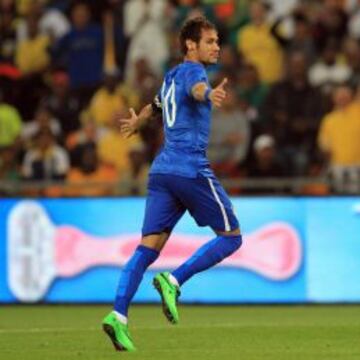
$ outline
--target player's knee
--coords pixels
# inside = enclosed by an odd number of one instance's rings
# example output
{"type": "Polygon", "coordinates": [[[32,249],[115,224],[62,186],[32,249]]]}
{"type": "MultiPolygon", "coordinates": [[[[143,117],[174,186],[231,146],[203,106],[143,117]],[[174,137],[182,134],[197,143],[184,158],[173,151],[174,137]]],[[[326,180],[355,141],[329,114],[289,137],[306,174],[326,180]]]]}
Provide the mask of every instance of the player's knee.
{"type": "Polygon", "coordinates": [[[242,235],[240,234],[236,234],[238,235],[233,235],[232,234],[231,239],[233,242],[235,250],[239,249],[241,247],[242,243],[242,235]]]}
{"type": "Polygon", "coordinates": [[[228,235],[222,236],[223,240],[223,244],[224,248],[227,248],[227,252],[226,250],[228,256],[235,252],[236,251],[241,247],[242,243],[242,236],[239,234],[235,234],[237,235],[228,235]]]}

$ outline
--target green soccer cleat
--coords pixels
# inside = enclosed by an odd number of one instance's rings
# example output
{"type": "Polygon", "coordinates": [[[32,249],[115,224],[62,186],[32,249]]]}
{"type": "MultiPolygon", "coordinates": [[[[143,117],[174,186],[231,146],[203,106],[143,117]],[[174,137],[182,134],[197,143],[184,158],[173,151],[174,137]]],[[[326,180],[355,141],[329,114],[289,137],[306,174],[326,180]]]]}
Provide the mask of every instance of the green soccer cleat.
{"type": "Polygon", "coordinates": [[[107,335],[108,335],[114,346],[117,351],[127,351],[132,352],[136,350],[132,340],[131,339],[127,324],[123,324],[123,323],[119,321],[115,314],[111,312],[104,318],[102,323],[103,329],[107,335]]]}
{"type": "Polygon", "coordinates": [[[177,309],[177,300],[180,295],[180,291],[179,287],[171,283],[169,279],[169,272],[163,272],[156,275],[153,280],[153,284],[155,288],[159,293],[162,300],[162,304],[163,312],[167,319],[173,324],[177,324],[179,321],[179,317],[177,309]]]}

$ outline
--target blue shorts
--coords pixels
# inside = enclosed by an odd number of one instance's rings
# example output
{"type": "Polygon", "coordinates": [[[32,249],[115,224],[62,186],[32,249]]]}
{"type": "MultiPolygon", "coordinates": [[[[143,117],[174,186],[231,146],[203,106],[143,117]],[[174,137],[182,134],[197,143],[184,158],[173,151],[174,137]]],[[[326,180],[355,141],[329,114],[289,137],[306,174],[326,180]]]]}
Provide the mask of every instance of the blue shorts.
{"type": "Polygon", "coordinates": [[[156,233],[166,232],[170,233],[187,209],[199,226],[209,226],[216,231],[231,231],[237,229],[239,225],[229,198],[225,191],[215,176],[209,177],[200,176],[196,178],[188,178],[175,175],[165,174],[153,174],[149,176],[148,189],[148,194],[146,204],[145,214],[142,231],[143,236],[156,233]]]}

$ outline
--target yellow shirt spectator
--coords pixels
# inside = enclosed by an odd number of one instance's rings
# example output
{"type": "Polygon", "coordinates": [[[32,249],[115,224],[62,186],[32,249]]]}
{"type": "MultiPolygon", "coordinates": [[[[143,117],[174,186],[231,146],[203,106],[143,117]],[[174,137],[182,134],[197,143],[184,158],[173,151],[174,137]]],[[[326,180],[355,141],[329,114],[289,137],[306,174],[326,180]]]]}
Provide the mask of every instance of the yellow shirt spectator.
{"type": "Polygon", "coordinates": [[[125,83],[122,83],[122,84],[118,86],[117,90],[121,96],[122,96],[125,101],[127,109],[128,108],[132,108],[136,109],[138,108],[140,104],[140,100],[137,91],[125,83]]]}
{"type": "Polygon", "coordinates": [[[238,36],[238,50],[241,51],[246,61],[256,66],[259,72],[260,77],[263,82],[270,83],[278,81],[282,74],[283,63],[282,52],[277,42],[271,34],[270,30],[270,26],[266,24],[258,25],[249,24],[239,31],[238,36]]]}
{"type": "Polygon", "coordinates": [[[90,109],[89,107],[91,117],[93,118],[98,125],[111,125],[115,112],[120,112],[128,110],[121,93],[117,90],[112,93],[104,88],[100,88],[94,95],[90,103],[90,109]]]}
{"type": "Polygon", "coordinates": [[[339,110],[332,112],[324,117],[321,124],[318,140],[319,147],[325,152],[329,152],[332,165],[349,166],[356,165],[360,165],[360,143],[359,139],[360,129],[360,104],[355,101],[342,110],[339,110]]]}
{"type": "Polygon", "coordinates": [[[146,160],[145,146],[139,143],[132,146],[129,150],[128,156],[131,162],[131,166],[127,172],[122,172],[118,190],[118,195],[145,195],[147,190],[147,186],[148,174],[150,169],[149,165],[146,160]]]}
{"type": "Polygon", "coordinates": [[[130,163],[128,154],[130,150],[133,146],[141,141],[139,137],[133,136],[129,138],[125,138],[116,130],[111,129],[98,141],[98,150],[99,160],[105,164],[110,165],[116,167],[119,173],[119,177],[121,178],[122,174],[129,171],[130,167],[130,163]]]}
{"type": "Polygon", "coordinates": [[[18,46],[16,56],[16,63],[19,68],[23,74],[28,74],[40,71],[44,69],[48,66],[50,62],[50,58],[47,49],[49,45],[49,40],[48,36],[44,35],[37,35],[36,37],[30,38],[21,42],[18,46]]]}

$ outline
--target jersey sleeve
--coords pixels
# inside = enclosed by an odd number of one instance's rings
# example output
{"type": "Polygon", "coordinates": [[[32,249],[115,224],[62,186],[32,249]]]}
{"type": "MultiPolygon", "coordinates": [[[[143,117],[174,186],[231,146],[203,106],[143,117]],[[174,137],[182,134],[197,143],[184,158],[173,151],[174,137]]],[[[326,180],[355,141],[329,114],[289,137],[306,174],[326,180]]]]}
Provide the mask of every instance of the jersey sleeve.
{"type": "Polygon", "coordinates": [[[192,95],[191,92],[192,89],[195,84],[203,82],[208,83],[207,75],[205,70],[203,66],[199,64],[197,64],[197,65],[189,67],[185,72],[184,76],[185,86],[186,93],[190,96],[192,95]]]}

